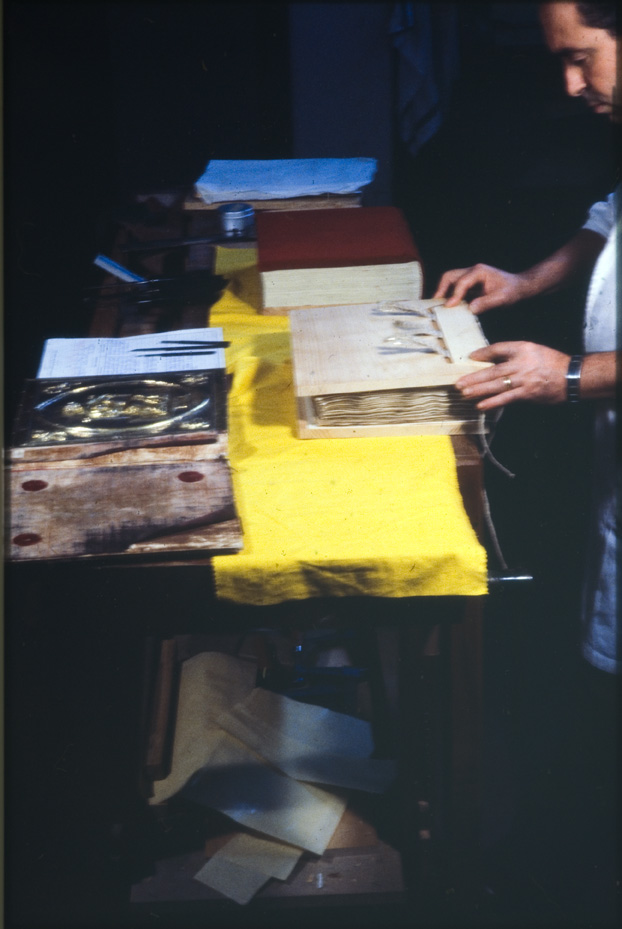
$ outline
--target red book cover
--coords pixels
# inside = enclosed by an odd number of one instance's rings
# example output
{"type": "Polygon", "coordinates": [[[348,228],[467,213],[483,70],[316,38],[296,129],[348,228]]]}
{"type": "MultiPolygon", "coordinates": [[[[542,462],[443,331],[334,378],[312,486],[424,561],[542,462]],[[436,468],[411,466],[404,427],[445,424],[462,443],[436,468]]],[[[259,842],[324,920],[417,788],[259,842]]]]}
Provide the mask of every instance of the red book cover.
{"type": "Polygon", "coordinates": [[[399,208],[378,206],[343,209],[327,209],[271,212],[257,212],[256,217],[258,268],[260,272],[293,269],[358,266],[416,261],[420,259],[405,218],[399,208]]]}

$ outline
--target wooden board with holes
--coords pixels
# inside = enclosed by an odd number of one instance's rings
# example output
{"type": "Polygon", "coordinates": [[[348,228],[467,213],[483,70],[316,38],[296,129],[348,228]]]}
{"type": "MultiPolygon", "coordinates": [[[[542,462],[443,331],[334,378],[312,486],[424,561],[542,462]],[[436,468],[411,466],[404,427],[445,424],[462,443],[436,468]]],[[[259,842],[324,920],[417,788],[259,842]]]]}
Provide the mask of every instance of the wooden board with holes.
{"type": "Polygon", "coordinates": [[[213,377],[203,372],[194,377],[184,373],[159,379],[130,377],[73,378],[27,382],[16,424],[13,445],[7,451],[8,518],[5,525],[5,551],[7,559],[18,561],[204,553],[239,551],[242,547],[241,528],[235,509],[228,456],[225,383],[219,372],[213,377]]]}
{"type": "Polygon", "coordinates": [[[9,507],[5,550],[10,560],[84,559],[101,556],[201,551],[212,549],[237,551],[241,548],[240,526],[235,512],[228,464],[224,458],[128,464],[121,459],[111,465],[80,464],[55,462],[51,467],[37,462],[9,469],[9,507]]]}
{"type": "Polygon", "coordinates": [[[477,319],[464,303],[452,308],[445,307],[433,300],[410,300],[302,310],[290,317],[294,381],[298,413],[298,433],[301,438],[321,438],[374,435],[453,434],[476,432],[481,429],[480,417],[472,404],[464,400],[453,386],[460,376],[480,369],[484,364],[470,359],[471,352],[487,343],[477,319]]]}

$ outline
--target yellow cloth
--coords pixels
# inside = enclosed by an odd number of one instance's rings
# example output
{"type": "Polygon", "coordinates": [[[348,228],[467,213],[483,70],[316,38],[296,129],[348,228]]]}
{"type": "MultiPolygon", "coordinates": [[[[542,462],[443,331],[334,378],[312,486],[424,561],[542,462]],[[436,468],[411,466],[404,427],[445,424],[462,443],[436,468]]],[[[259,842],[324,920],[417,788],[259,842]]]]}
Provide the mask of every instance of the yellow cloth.
{"type": "MultiPolygon", "coordinates": [[[[259,605],[312,597],[363,595],[385,597],[424,595],[481,595],[487,592],[486,557],[462,505],[451,441],[447,436],[297,439],[288,318],[259,315],[259,282],[255,267],[240,268],[240,254],[225,291],[210,313],[210,325],[221,327],[231,344],[226,350],[228,370],[233,376],[228,409],[230,453],[235,501],[242,524],[244,544],[243,552],[213,558],[217,596],[240,603],[259,605]]],[[[219,249],[215,269],[220,274],[227,275],[226,249],[219,249]]]]}

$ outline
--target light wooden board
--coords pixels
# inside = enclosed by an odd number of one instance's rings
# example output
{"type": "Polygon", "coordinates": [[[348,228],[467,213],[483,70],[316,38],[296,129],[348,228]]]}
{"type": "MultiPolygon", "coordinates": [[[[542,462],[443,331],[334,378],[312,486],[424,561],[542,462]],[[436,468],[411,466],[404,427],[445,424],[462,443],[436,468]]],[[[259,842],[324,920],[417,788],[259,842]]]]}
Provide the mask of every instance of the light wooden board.
{"type": "Polygon", "coordinates": [[[453,386],[458,378],[486,366],[469,358],[472,351],[487,344],[479,323],[465,303],[449,309],[433,299],[320,308],[296,311],[290,318],[294,380],[298,409],[298,429],[300,437],[311,438],[376,435],[425,434],[456,434],[480,431],[481,426],[474,406],[462,400],[453,386]],[[346,409],[361,405],[351,421],[336,423],[325,409],[335,401],[346,409]],[[399,418],[401,412],[386,414],[392,403],[410,410],[403,420],[399,418]],[[417,346],[429,346],[447,355],[416,351],[417,346]],[[422,414],[417,413],[418,404],[426,408],[422,414]]]}
{"type": "MultiPolygon", "coordinates": [[[[244,200],[256,210],[291,210],[335,208],[350,208],[362,206],[362,194],[349,194],[342,195],[326,194],[316,196],[257,200],[244,200]]],[[[215,210],[228,201],[212,203],[207,203],[194,191],[183,203],[183,210],[215,210]]]]}

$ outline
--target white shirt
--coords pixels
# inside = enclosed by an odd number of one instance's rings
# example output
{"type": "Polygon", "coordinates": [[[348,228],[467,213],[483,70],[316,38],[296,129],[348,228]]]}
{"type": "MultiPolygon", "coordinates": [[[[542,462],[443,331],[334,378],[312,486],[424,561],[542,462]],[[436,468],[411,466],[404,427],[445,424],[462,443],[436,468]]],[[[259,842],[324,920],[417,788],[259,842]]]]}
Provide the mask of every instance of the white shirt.
{"type": "MultiPolygon", "coordinates": [[[[616,412],[614,399],[594,402],[594,434],[595,446],[591,512],[586,573],[584,583],[582,615],[584,636],[582,648],[585,658],[594,666],[604,671],[618,673],[622,670],[620,627],[617,614],[616,562],[617,558],[617,508],[619,473],[616,463],[616,412]]],[[[588,293],[584,321],[584,348],[587,353],[613,351],[618,347],[616,300],[616,258],[619,223],[616,213],[615,195],[611,194],[606,201],[594,205],[583,228],[597,232],[607,240],[594,268],[588,293]]]]}

